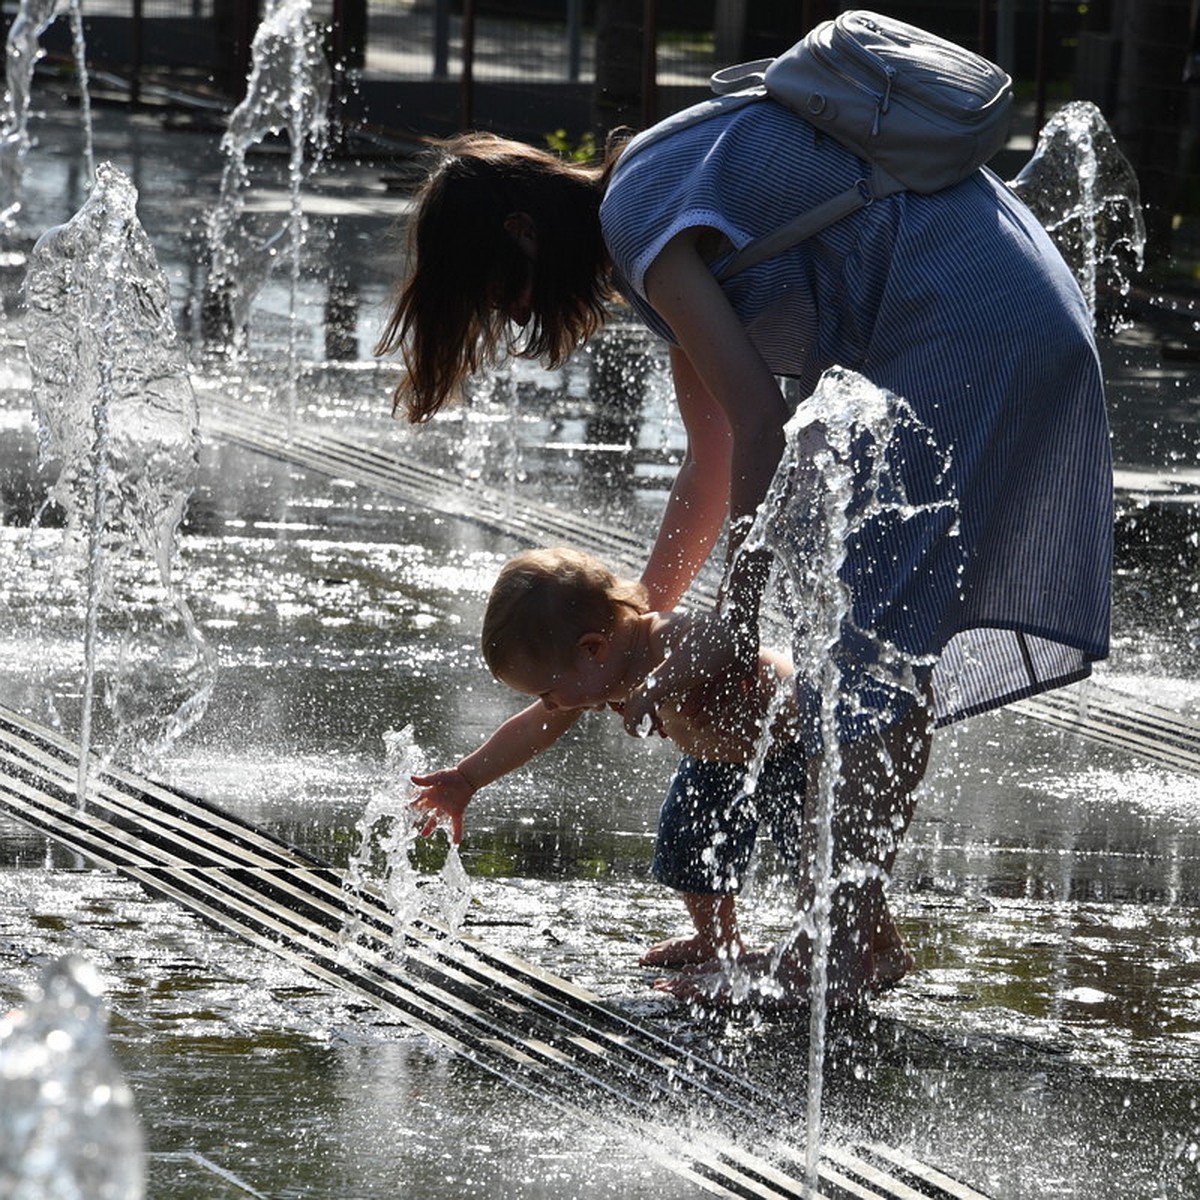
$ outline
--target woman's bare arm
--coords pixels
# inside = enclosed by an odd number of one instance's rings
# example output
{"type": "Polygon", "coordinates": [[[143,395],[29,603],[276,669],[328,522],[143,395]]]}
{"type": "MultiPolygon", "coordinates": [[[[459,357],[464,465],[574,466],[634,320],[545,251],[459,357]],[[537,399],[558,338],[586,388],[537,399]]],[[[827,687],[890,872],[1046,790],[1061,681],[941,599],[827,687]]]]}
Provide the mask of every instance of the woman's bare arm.
{"type": "Polygon", "coordinates": [[[670,241],[646,272],[646,292],[652,304],[670,325],[690,368],[690,374],[724,412],[730,439],[729,496],[731,520],[753,516],[765,496],[784,447],[783,429],[789,414],[776,380],[749,338],[695,244],[695,231],[686,231],[670,241]]]}
{"type": "Polygon", "coordinates": [[[673,330],[691,371],[683,376],[695,378],[724,414],[730,437],[728,488],[730,528],[730,559],[723,590],[721,620],[698,623],[696,630],[631,696],[625,711],[627,729],[641,731],[661,697],[680,694],[703,680],[739,664],[750,670],[757,650],[758,611],[770,564],[769,551],[740,552],[741,544],[767,491],[783,452],[787,407],[772,373],[752,343],[697,247],[697,231],[686,231],[669,242],[646,273],[647,297],[673,330]]]}
{"type": "Polygon", "coordinates": [[[688,357],[675,347],[671,349],[671,362],[676,398],[687,435],[687,452],[673,484],[660,527],[641,578],[648,589],[651,609],[666,611],[676,607],[715,546],[727,515],[732,438],[725,415],[695,372],[688,357]]]}

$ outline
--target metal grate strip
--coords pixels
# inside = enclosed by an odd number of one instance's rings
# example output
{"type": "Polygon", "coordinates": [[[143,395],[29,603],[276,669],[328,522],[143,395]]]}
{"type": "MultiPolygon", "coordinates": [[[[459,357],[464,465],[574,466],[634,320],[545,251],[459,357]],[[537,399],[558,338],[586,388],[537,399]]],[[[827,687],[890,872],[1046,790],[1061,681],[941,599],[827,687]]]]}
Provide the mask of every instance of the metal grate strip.
{"type": "MultiPolygon", "coordinates": [[[[326,985],[349,991],[529,1094],[583,1121],[636,1133],[663,1164],[712,1194],[744,1197],[805,1196],[804,1184],[780,1165],[742,1148],[730,1136],[709,1130],[701,1146],[675,1132],[698,1107],[746,1135],[796,1125],[795,1114],[748,1081],[677,1046],[642,1022],[608,1008],[592,994],[512,956],[453,936],[427,923],[405,934],[402,963],[391,960],[391,923],[378,897],[350,895],[330,867],[202,800],[97,765],[86,811],[75,804],[74,744],[59,735],[0,708],[0,803],[13,815],[105,867],[120,871],[149,889],[307,972],[326,985]],[[360,921],[361,938],[348,953],[341,932],[351,916],[360,921]]],[[[817,1200],[907,1200],[910,1185],[845,1150],[841,1161],[822,1163],[817,1200]]],[[[953,1197],[956,1192],[922,1191],[924,1196],[953,1197]]]]}

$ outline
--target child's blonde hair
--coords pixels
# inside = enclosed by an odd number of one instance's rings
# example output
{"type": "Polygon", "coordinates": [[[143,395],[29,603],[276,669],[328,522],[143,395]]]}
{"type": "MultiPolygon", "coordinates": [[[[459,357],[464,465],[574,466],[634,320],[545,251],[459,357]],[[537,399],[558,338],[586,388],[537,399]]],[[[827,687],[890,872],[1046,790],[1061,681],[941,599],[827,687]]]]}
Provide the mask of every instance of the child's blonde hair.
{"type": "Polygon", "coordinates": [[[493,587],[484,616],[481,639],[484,658],[493,674],[503,672],[518,656],[539,664],[559,664],[565,662],[583,635],[595,632],[610,633],[622,606],[642,615],[649,610],[648,592],[640,583],[618,577],[594,557],[568,547],[524,551],[504,564],[493,587]]]}

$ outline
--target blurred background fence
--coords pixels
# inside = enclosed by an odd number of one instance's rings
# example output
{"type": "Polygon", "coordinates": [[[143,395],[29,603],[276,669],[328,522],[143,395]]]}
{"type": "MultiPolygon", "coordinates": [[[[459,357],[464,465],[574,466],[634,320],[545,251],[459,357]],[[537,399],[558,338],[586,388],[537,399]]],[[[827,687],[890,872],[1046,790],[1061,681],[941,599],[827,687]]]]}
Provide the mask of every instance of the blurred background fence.
{"type": "MultiPolygon", "coordinates": [[[[322,27],[336,80],[334,109],[341,132],[393,146],[470,127],[489,129],[543,145],[548,137],[569,152],[597,141],[616,124],[640,127],[707,94],[707,78],[717,66],[778,53],[814,24],[849,6],[821,0],[312,0],[311,19],[322,27]]],[[[991,56],[1013,73],[1021,100],[1018,148],[1026,148],[1052,107],[1072,97],[1093,100],[1104,112],[1141,179],[1151,224],[1151,251],[1172,237],[1180,215],[1200,209],[1197,133],[1200,114],[1199,0],[866,0],[868,6],[932,30],[991,56]]],[[[221,113],[242,97],[249,68],[251,42],[266,0],[81,0],[88,59],[96,94],[136,105],[189,104],[221,113]]],[[[59,20],[44,36],[49,68],[70,72],[71,51],[69,22],[59,20]]],[[[9,22],[18,9],[5,0],[4,15],[9,22]]]]}

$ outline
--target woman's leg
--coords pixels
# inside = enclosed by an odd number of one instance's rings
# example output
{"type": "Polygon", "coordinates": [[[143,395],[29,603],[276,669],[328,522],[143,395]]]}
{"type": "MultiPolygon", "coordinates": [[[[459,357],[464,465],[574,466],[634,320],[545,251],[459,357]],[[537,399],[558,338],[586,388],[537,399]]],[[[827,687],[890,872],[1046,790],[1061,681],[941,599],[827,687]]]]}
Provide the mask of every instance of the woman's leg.
{"type": "MultiPolygon", "coordinates": [[[[913,814],[916,789],[926,770],[932,737],[932,712],[930,703],[917,703],[898,721],[880,734],[842,745],[833,819],[833,890],[830,915],[828,973],[829,992],[838,1002],[854,1004],[870,991],[876,978],[876,947],[890,947],[885,979],[896,970],[895,956],[906,955],[885,901],[884,885],[913,814]]],[[[781,973],[797,982],[808,977],[812,953],[811,940],[803,934],[782,950],[781,973]]],[[[815,759],[810,768],[809,786],[814,796],[821,785],[821,762],[815,759]]]]}
{"type": "MultiPolygon", "coordinates": [[[[760,773],[754,795],[762,820],[766,822],[777,850],[800,890],[799,903],[805,907],[812,903],[807,890],[812,877],[814,840],[812,805],[805,802],[809,789],[807,755],[801,745],[783,746],[768,759],[760,773]]],[[[876,966],[873,986],[877,990],[895,986],[912,967],[912,959],[895,924],[885,896],[872,938],[876,966]]]]}

